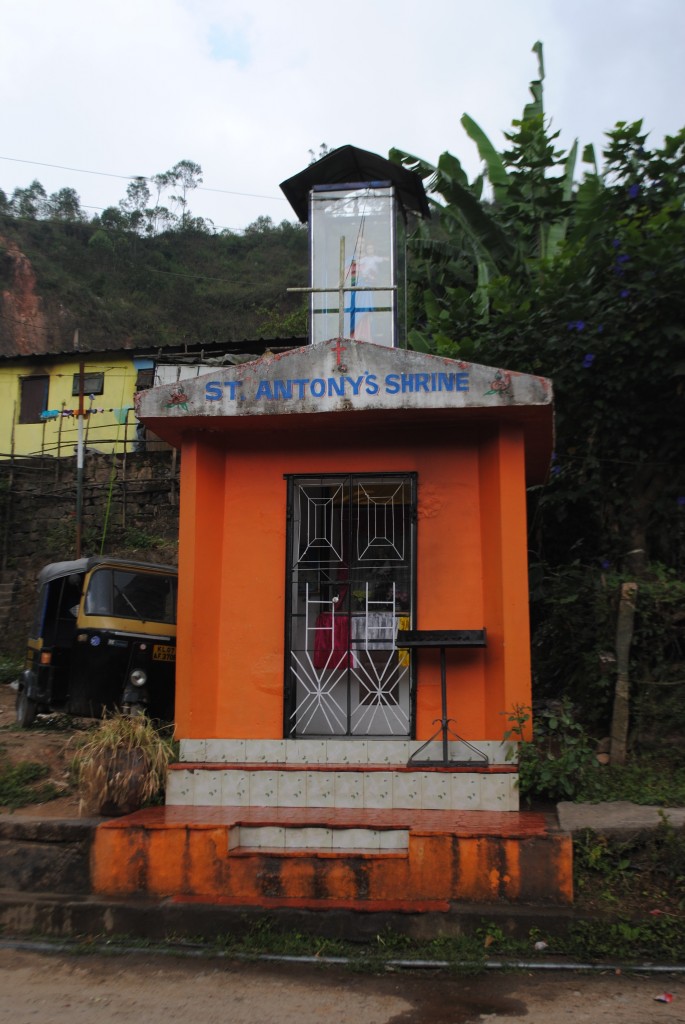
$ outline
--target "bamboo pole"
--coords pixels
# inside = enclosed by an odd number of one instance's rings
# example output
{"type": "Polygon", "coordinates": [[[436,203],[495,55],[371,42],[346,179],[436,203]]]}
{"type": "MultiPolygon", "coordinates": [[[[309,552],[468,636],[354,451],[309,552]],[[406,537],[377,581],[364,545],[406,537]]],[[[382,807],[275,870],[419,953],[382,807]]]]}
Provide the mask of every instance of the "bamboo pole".
{"type": "Polygon", "coordinates": [[[616,637],[617,674],[615,686],[611,730],[611,741],[610,756],[611,764],[624,765],[626,760],[630,705],[629,698],[629,661],[634,625],[635,610],[638,587],[636,582],[628,582],[621,585],[616,637]]]}

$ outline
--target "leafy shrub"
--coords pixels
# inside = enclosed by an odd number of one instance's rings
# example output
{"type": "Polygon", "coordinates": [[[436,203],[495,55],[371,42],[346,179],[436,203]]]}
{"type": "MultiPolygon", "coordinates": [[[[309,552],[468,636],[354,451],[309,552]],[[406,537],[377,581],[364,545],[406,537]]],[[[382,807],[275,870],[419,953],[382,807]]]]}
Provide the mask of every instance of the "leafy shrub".
{"type": "Polygon", "coordinates": [[[536,800],[573,800],[581,790],[589,773],[596,764],[592,742],[583,727],[575,718],[571,704],[568,700],[561,700],[553,707],[537,713],[533,722],[534,729],[532,743],[522,739],[524,728],[531,716],[530,709],[516,708],[510,718],[511,727],[505,732],[504,740],[518,742],[519,787],[521,796],[529,802],[536,800]]]}

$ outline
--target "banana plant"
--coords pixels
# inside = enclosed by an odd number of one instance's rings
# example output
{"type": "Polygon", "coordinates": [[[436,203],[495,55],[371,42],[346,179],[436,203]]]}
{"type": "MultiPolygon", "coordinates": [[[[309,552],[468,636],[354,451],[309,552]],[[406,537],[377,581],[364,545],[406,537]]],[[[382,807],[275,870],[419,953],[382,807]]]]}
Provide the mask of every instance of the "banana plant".
{"type": "Polygon", "coordinates": [[[471,182],[457,157],[449,152],[442,153],[436,165],[399,149],[390,150],[390,158],[418,174],[423,180],[433,208],[437,227],[419,225],[411,241],[415,287],[424,288],[419,306],[421,325],[410,334],[410,343],[447,352],[446,330],[450,333],[452,351],[463,351],[464,345],[454,342],[454,327],[469,320],[488,322],[493,282],[507,277],[522,287],[532,288],[547,264],[557,256],[566,238],[574,200],[574,177],[578,152],[577,141],[566,154],[554,147],[559,133],[551,133],[545,119],[543,97],[544,68],[542,43],[532,47],[538,58],[538,77],[530,83],[531,100],[524,106],[522,119],[513,122],[513,131],[504,135],[512,147],[501,154],[476,121],[464,113],[460,125],[478,149],[483,171],[471,182]],[[561,174],[550,175],[549,171],[561,169],[561,174]]]}

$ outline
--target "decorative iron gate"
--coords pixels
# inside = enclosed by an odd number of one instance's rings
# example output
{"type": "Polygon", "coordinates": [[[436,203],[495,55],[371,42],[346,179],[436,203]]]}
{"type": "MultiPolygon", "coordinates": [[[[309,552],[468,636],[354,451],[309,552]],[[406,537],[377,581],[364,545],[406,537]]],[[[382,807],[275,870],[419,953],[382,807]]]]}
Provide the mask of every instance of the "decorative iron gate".
{"type": "Polygon", "coordinates": [[[291,737],[324,736],[410,736],[412,729],[411,659],[408,651],[395,648],[396,630],[412,628],[414,603],[416,475],[412,474],[288,477],[288,517],[285,735],[291,737]]]}

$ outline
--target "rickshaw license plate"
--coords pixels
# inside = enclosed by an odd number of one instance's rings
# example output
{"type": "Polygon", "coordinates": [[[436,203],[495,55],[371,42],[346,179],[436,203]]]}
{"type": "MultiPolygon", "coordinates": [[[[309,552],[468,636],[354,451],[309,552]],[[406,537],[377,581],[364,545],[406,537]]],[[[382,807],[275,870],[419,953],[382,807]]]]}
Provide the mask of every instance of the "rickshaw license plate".
{"type": "Polygon", "coordinates": [[[153,646],[152,659],[155,660],[168,662],[175,661],[175,647],[170,645],[163,645],[155,644],[153,646]]]}

